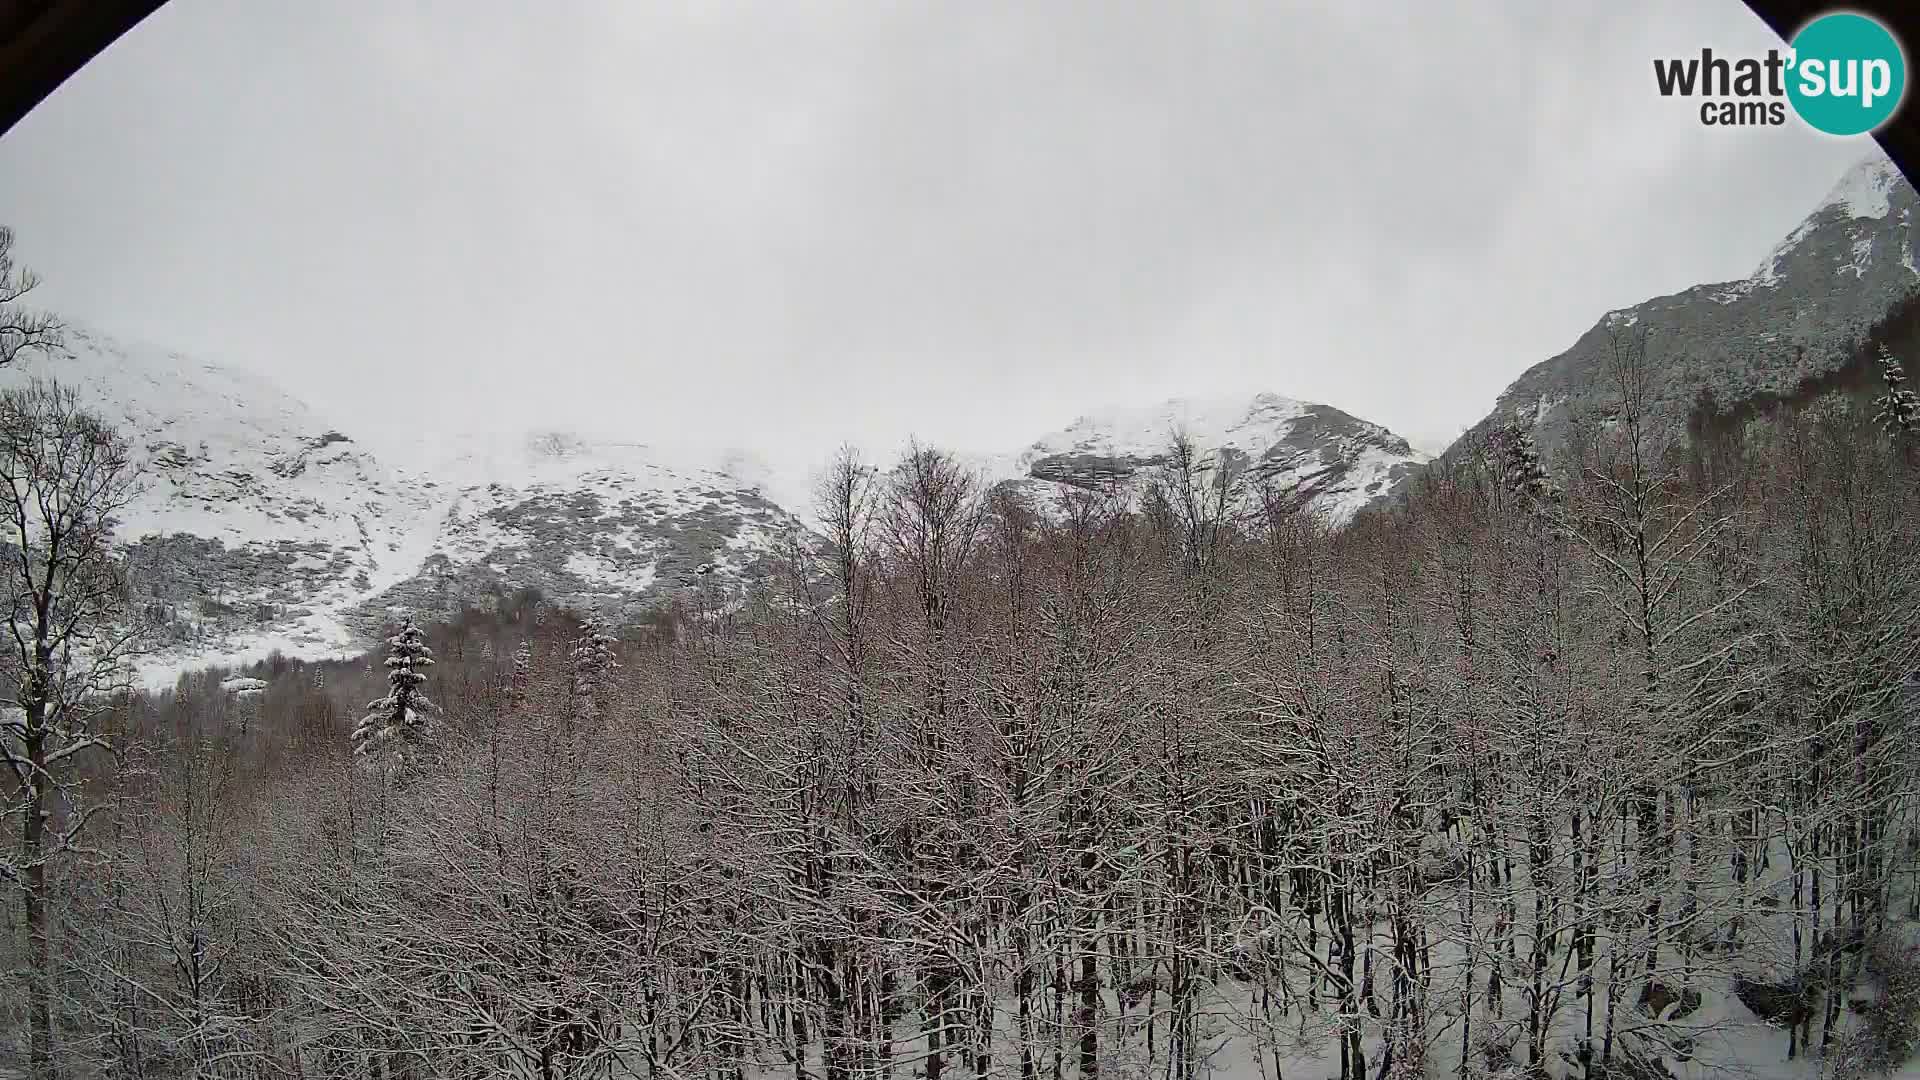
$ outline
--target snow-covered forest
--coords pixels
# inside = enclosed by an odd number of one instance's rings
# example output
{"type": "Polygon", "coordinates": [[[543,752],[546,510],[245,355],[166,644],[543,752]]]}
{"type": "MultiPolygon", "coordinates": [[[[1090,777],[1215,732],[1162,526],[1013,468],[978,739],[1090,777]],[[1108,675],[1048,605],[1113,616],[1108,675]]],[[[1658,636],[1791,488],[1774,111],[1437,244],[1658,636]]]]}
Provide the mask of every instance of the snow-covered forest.
{"type": "Polygon", "coordinates": [[[796,536],[780,567],[742,598],[711,591],[637,627],[606,627],[522,595],[448,625],[404,627],[367,659],[186,676],[172,693],[105,695],[70,673],[121,648],[107,602],[48,620],[116,568],[110,555],[49,545],[31,516],[95,537],[114,487],[75,485],[32,446],[114,446],[59,407],[58,395],[8,398],[17,713],[9,722],[8,876],[16,892],[0,1018],[32,1072],[55,1076],[926,1080],[1258,1077],[1876,1075],[1908,1059],[1920,1028],[1920,967],[1910,933],[1919,903],[1920,453],[1903,365],[1889,355],[1867,390],[1690,431],[1645,409],[1644,343],[1622,331],[1605,370],[1613,404],[1544,452],[1516,425],[1450,453],[1400,505],[1331,531],[1281,490],[1248,484],[1178,437],[1144,496],[1088,490],[1036,507],[926,447],[875,468],[849,452],[828,467],[816,507],[824,535],[796,536]]]}

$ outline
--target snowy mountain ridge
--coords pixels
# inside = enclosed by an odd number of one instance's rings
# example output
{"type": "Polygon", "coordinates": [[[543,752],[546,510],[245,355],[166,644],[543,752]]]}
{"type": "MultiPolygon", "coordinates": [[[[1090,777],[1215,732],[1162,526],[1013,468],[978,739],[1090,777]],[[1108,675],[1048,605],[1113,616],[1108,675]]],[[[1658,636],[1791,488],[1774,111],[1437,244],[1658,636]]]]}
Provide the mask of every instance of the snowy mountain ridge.
{"type": "MultiPolygon", "coordinates": [[[[1728,292],[1734,295],[1760,287],[1778,287],[1781,281],[1780,263],[1802,245],[1810,234],[1823,223],[1884,220],[1893,212],[1895,195],[1907,182],[1893,162],[1876,150],[1848,170],[1802,222],[1777,245],[1747,279],[1729,284],[1728,292]]],[[[1911,238],[1901,244],[1902,260],[1909,269],[1913,268],[1911,238]]],[[[1850,263],[1858,276],[1858,266],[1850,263]]]]}
{"type": "Polygon", "coordinates": [[[1268,392],[1258,392],[1244,395],[1176,398],[1151,405],[1119,405],[1080,415],[1068,425],[1037,440],[1018,455],[1023,468],[1052,455],[1098,452],[1143,456],[1164,451],[1171,433],[1182,432],[1202,447],[1255,451],[1269,444],[1293,422],[1306,414],[1311,405],[1268,392]]]}
{"type": "Polygon", "coordinates": [[[1341,524],[1431,457],[1389,430],[1325,405],[1301,401],[1265,391],[1247,395],[1179,398],[1148,406],[1119,406],[1083,415],[1064,428],[1044,436],[998,465],[1002,476],[1043,496],[1055,486],[1095,488],[1111,483],[1135,484],[1156,466],[1164,464],[1171,439],[1178,433],[1191,440],[1204,467],[1221,466],[1293,492],[1304,505],[1330,523],[1341,524]]]}
{"type": "MultiPolygon", "coordinates": [[[[809,480],[738,447],[672,447],[553,429],[488,431],[375,451],[263,378],[157,347],[129,344],[83,325],[69,324],[64,356],[24,358],[0,372],[0,386],[51,376],[126,435],[135,454],[141,489],[117,529],[136,572],[136,600],[158,643],[140,665],[143,683],[163,687],[184,667],[257,660],[273,650],[308,657],[358,653],[400,612],[429,618],[531,587],[570,605],[630,621],[670,594],[733,594],[807,526],[812,501],[809,480]]],[[[1173,432],[1189,434],[1208,462],[1226,461],[1293,488],[1328,520],[1343,520],[1401,471],[1424,459],[1395,434],[1325,406],[1262,393],[1091,412],[1016,452],[969,459],[989,482],[1018,484],[1043,505],[1065,488],[1134,482],[1161,461],[1173,432]]]]}

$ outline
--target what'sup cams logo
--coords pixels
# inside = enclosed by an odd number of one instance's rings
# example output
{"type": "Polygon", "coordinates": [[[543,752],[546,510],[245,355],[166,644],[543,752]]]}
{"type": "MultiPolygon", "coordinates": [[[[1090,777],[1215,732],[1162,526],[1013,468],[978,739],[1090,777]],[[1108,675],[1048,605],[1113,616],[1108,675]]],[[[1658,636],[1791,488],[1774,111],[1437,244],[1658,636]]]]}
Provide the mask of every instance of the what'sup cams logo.
{"type": "Polygon", "coordinates": [[[1795,34],[1787,51],[1769,49],[1764,57],[1724,57],[1704,47],[1698,57],[1653,60],[1656,87],[1663,97],[1700,98],[1699,121],[1707,126],[1776,126],[1785,124],[1788,107],[1813,129],[1839,137],[1873,132],[1899,109],[1906,87],[1906,58],[1901,44],[1879,20],[1846,11],[1816,17],[1795,34]]]}

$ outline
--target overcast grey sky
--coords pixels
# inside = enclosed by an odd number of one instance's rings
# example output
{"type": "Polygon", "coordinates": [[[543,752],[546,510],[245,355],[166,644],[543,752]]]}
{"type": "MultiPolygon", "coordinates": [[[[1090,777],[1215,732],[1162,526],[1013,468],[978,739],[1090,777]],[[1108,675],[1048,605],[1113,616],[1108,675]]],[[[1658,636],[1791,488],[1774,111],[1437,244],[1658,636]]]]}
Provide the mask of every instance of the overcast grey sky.
{"type": "Polygon", "coordinates": [[[1432,445],[1477,419],[1517,373],[1568,346],[1606,310],[1705,281],[1742,277],[1870,145],[1787,128],[1705,129],[1691,106],[1654,94],[1651,57],[1779,44],[1739,0],[1297,4],[1271,0],[640,0],[636,2],[172,0],[0,140],[0,214],[46,282],[41,300],[102,329],[262,372],[363,437],[547,423],[664,442],[737,443],[785,460],[816,460],[842,438],[885,447],[912,435],[957,448],[1009,451],[1097,406],[1260,389],[1327,402],[1432,445]]]}

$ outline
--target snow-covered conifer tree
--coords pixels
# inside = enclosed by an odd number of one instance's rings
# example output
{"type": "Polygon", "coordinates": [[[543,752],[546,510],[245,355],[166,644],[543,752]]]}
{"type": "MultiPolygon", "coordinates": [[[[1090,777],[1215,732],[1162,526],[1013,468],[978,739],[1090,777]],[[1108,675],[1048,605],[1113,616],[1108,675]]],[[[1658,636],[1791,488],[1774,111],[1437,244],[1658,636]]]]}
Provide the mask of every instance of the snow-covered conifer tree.
{"type": "Polygon", "coordinates": [[[531,656],[530,643],[523,640],[515,652],[512,672],[509,678],[509,691],[512,702],[517,705],[525,704],[531,682],[531,656]]]}
{"type": "Polygon", "coordinates": [[[1874,401],[1876,422],[1892,436],[1920,434],[1920,396],[1908,386],[1903,365],[1883,344],[1880,348],[1879,362],[1882,380],[1886,387],[1886,392],[1874,401]]]}
{"type": "Polygon", "coordinates": [[[617,667],[613,647],[617,639],[605,632],[596,618],[590,616],[584,621],[572,653],[573,679],[573,706],[576,719],[586,721],[596,719],[601,712],[602,696],[609,673],[617,667]]]}
{"type": "Polygon", "coordinates": [[[421,756],[434,739],[440,709],[421,690],[427,678],[426,671],[435,662],[421,630],[409,620],[399,633],[388,640],[392,651],[386,662],[390,692],[369,704],[368,711],[352,733],[354,755],[368,759],[386,758],[404,772],[416,766],[421,756]]]}
{"type": "Polygon", "coordinates": [[[1541,461],[1534,439],[1531,425],[1516,419],[1495,430],[1490,440],[1495,450],[1496,463],[1502,483],[1509,488],[1537,500],[1553,499],[1558,493],[1557,488],[1541,461]]]}

